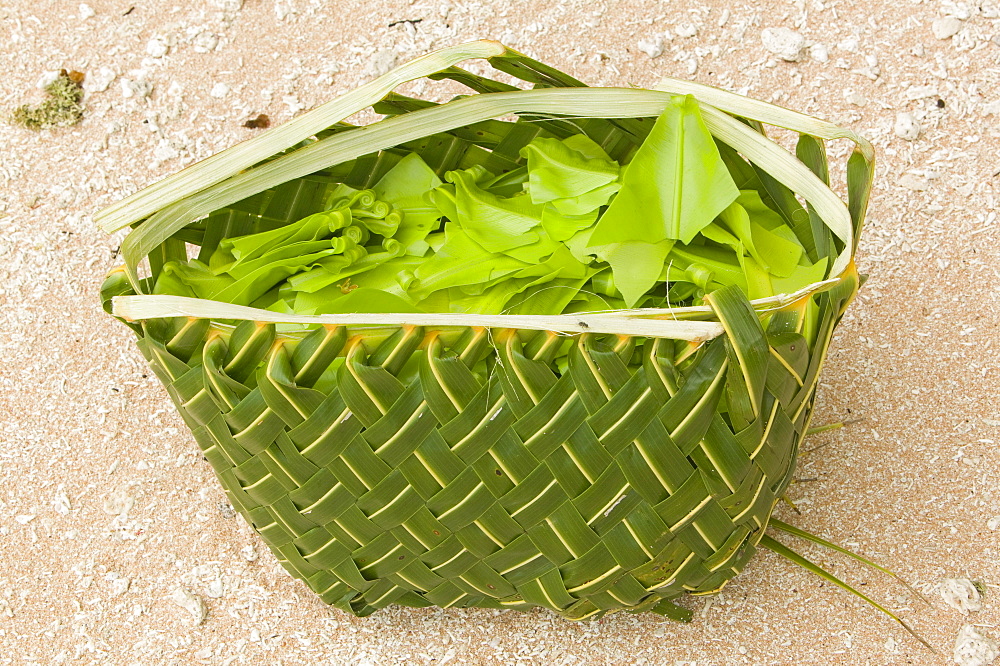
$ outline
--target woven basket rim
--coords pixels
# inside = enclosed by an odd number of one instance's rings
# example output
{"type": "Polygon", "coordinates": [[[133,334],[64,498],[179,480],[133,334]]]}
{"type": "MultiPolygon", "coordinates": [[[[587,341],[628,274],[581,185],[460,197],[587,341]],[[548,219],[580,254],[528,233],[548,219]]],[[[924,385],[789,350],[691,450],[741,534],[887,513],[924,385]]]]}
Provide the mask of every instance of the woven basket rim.
{"type": "MultiPolygon", "coordinates": [[[[434,328],[465,327],[502,328],[551,331],[568,334],[603,333],[660,337],[698,342],[710,340],[725,332],[711,306],[692,306],[677,308],[650,308],[552,315],[480,315],[468,313],[359,313],[324,315],[293,315],[206,299],[164,295],[128,295],[112,297],[112,314],[128,321],[175,317],[217,320],[255,321],[260,323],[350,326],[355,329],[415,326],[434,328]],[[680,316],[702,316],[696,320],[676,319],[680,316]]],[[[853,261],[846,271],[839,276],[810,284],[796,292],[749,301],[759,316],[790,306],[835,287],[855,273],[853,261]]],[[[124,272],[124,267],[118,267],[111,273],[124,272]]]]}
{"type": "MultiPolygon", "coordinates": [[[[367,107],[406,81],[431,76],[470,58],[522,57],[496,41],[484,40],[442,49],[417,58],[356,89],[255,138],[229,148],[156,183],[98,213],[97,221],[108,232],[138,222],[121,244],[126,264],[120,268],[136,295],[114,297],[113,314],[129,321],[173,317],[255,321],[280,324],[396,326],[475,326],[556,331],[570,333],[598,332],[704,341],[724,332],[710,306],[577,313],[569,315],[485,315],[430,313],[426,317],[398,313],[304,316],[191,298],[144,294],[138,272],[139,258],[179,228],[199,218],[220,200],[206,193],[222,187],[233,191],[222,195],[227,201],[241,191],[264,186],[253,179],[259,170],[288,180],[313,170],[318,159],[328,158],[328,164],[340,164],[354,148],[347,147],[360,130],[379,147],[391,136],[399,139],[399,116],[337,134],[283,156],[259,168],[252,168],[265,149],[272,154],[367,107]],[[279,161],[288,166],[275,170],[279,161]]],[[[463,106],[461,127],[480,115],[496,118],[508,112],[540,111],[547,99],[576,95],[579,114],[589,117],[643,117],[632,104],[624,115],[607,109],[612,100],[625,101],[624,95],[694,95],[714,136],[738,149],[756,164],[765,157],[781,163],[784,175],[800,170],[810,178],[798,182],[797,195],[816,205],[821,222],[845,243],[842,251],[828,256],[830,277],[788,294],[750,301],[753,308],[763,315],[827,290],[856,274],[854,259],[857,246],[856,201],[846,203],[789,151],[740,122],[738,118],[785,128],[820,139],[847,139],[855,143],[854,156],[860,155],[866,166],[869,191],[874,150],[867,140],[848,129],[776,105],[690,81],[667,78],[648,90],[601,87],[532,89],[459,98],[432,108],[404,114],[426,133],[444,127],[443,108],[463,106]],[[502,106],[476,111],[487,96],[502,106]]],[[[632,100],[644,108],[653,102],[642,97],[632,100]]],[[[867,203],[867,193],[860,202],[862,212],[867,203]]]]}

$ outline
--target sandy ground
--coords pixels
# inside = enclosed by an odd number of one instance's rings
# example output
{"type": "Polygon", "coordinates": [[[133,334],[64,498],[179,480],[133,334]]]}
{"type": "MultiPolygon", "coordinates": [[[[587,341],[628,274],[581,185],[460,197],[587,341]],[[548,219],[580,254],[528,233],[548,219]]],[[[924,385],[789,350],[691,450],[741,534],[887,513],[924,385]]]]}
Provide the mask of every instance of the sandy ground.
{"type": "Polygon", "coordinates": [[[145,0],[0,0],[0,109],[40,99],[39,78],[64,66],[88,73],[87,117],[75,127],[38,133],[0,124],[0,663],[669,664],[947,664],[963,624],[1000,639],[1000,366],[1000,225],[995,214],[1000,177],[1000,14],[996,2],[775,1],[737,9],[722,1],[446,1],[195,0],[187,3],[145,0]],[[765,551],[718,597],[684,601],[696,614],[689,626],[624,613],[586,624],[569,624],[548,613],[391,609],[361,620],[330,609],[280,569],[260,540],[229,507],[212,473],[124,328],[101,312],[97,292],[121,239],[94,230],[94,211],[194,161],[254,134],[243,122],[261,112],[278,122],[344,92],[401,59],[482,36],[498,38],[596,85],[653,85],[663,74],[696,79],[844,123],[873,139],[879,154],[877,180],[859,262],[871,279],[836,335],[818,399],[816,422],[851,421],[851,426],[808,441],[790,495],[802,515],[780,508],[781,517],[888,565],[932,599],[928,607],[891,582],[836,554],[799,542],[792,545],[901,614],[940,651],[933,654],[863,602],[765,551]],[[945,578],[969,578],[985,586],[981,610],[964,615],[943,602],[939,590],[945,578]],[[782,61],[761,43],[764,29],[794,28],[807,40],[800,62],[782,61]],[[200,625],[170,598],[179,586],[204,599],[209,615],[200,625]],[[898,113],[910,113],[922,129],[914,141],[894,133],[898,113]]]}

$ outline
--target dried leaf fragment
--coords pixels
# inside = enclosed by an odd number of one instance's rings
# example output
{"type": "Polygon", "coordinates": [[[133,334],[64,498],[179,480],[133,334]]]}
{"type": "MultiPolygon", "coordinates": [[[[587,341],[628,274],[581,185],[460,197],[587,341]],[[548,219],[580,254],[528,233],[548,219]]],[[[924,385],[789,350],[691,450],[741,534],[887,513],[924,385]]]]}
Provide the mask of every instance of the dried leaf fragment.
{"type": "Polygon", "coordinates": [[[258,114],[256,117],[248,120],[243,124],[243,127],[251,129],[267,129],[270,125],[270,120],[268,115],[264,114],[258,114]]]}

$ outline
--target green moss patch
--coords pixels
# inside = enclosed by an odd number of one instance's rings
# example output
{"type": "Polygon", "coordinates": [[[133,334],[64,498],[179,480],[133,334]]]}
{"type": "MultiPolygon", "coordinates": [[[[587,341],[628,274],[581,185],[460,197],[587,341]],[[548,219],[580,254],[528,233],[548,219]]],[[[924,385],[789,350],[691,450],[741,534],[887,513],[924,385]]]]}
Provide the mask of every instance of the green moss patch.
{"type": "Polygon", "coordinates": [[[39,130],[54,127],[62,127],[74,125],[82,119],[84,110],[82,104],[83,92],[82,85],[83,75],[78,72],[69,72],[62,70],[56,80],[46,86],[47,99],[37,106],[23,105],[14,110],[12,117],[13,122],[33,130],[39,130]]]}

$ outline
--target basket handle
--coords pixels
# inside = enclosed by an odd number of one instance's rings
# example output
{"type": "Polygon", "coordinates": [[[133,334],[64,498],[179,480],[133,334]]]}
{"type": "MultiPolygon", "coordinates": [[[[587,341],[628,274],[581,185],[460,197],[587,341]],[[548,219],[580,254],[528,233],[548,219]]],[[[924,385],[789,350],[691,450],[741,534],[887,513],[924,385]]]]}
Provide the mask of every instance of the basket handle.
{"type": "Polygon", "coordinates": [[[229,177],[338,123],[375,103],[402,83],[429,75],[468,59],[487,58],[504,53],[507,48],[495,41],[481,40],[435,51],[416,58],[365,84],[300,116],[198,162],[100,211],[95,217],[95,221],[103,231],[111,233],[148,217],[156,212],[229,177]]]}
{"type": "MultiPolygon", "coordinates": [[[[659,115],[672,96],[666,92],[637,89],[594,88],[548,89],[478,95],[383,120],[359,129],[339,133],[220,182],[158,212],[131,232],[122,243],[122,250],[131,282],[139,293],[139,282],[135,269],[139,261],[171,235],[195,219],[273,186],[374,151],[497,116],[519,112],[558,114],[598,117],[638,117],[659,115]]],[[[773,177],[800,194],[814,207],[822,220],[847,245],[834,266],[830,275],[840,275],[850,261],[854,243],[851,216],[843,201],[804,164],[777,144],[731,116],[706,105],[702,105],[703,118],[710,131],[754,162],[766,167],[773,177]]]]}

